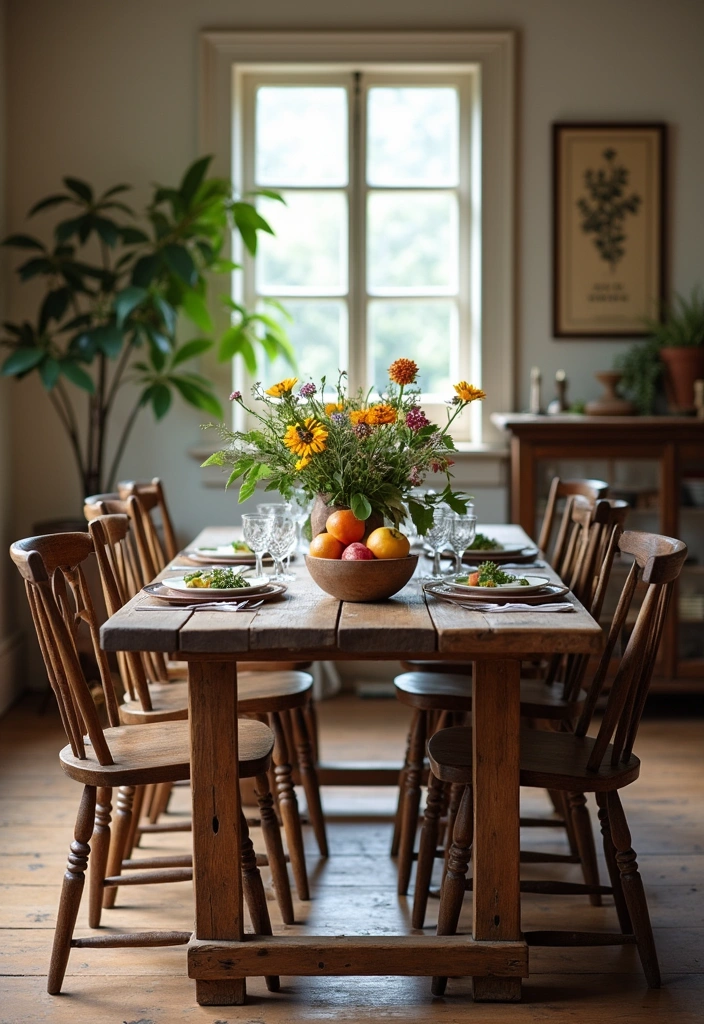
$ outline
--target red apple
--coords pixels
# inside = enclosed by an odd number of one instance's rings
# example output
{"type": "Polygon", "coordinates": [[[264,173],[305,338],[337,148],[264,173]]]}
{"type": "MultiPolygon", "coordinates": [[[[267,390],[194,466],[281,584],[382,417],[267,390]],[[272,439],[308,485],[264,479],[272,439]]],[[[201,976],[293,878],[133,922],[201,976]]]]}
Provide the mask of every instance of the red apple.
{"type": "Polygon", "coordinates": [[[358,542],[353,542],[345,548],[341,556],[342,560],[371,560],[375,559],[375,555],[364,543],[358,542]]]}

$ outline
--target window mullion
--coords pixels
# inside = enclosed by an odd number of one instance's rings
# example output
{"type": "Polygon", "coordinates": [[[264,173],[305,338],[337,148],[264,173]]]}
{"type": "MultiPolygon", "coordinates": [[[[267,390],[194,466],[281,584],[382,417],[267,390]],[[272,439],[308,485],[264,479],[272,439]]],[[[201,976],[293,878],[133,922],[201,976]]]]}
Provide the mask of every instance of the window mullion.
{"type": "Polygon", "coordinates": [[[367,368],[366,264],[366,232],[365,173],[366,151],[365,126],[365,105],[361,72],[353,72],[350,92],[349,197],[349,336],[346,368],[351,392],[366,386],[367,368]]]}

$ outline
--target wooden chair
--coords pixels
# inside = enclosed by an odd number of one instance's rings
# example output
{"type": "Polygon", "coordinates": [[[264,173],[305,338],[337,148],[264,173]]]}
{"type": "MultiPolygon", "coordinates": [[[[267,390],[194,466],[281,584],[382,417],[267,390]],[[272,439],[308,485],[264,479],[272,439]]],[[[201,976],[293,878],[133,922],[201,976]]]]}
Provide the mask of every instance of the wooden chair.
{"type": "MultiPolygon", "coordinates": [[[[49,994],[60,993],[71,948],[174,945],[189,942],[191,932],[134,932],[73,939],[73,935],[89,861],[89,926],[99,928],[104,894],[119,885],[182,880],[191,877],[191,871],[180,868],[144,871],[126,876],[112,873],[115,855],[130,826],[131,802],[136,787],[188,779],[191,771],[187,722],[154,723],[147,733],[144,729],[119,724],[117,700],[105,653],[100,649],[97,622],[82,567],[94,548],[89,534],[71,533],[30,538],[11,545],[11,556],[25,581],[27,595],[47,673],[56,698],[69,744],[59,752],[61,767],[69,777],[84,785],[61,894],[47,984],[49,994]],[[103,728],[77,654],[74,639],[79,622],[87,622],[94,642],[109,725],[103,728]],[[111,838],[112,789],[119,788],[114,843],[111,838]]],[[[270,729],[261,722],[242,719],[239,723],[239,769],[242,778],[255,778],[263,794],[269,794],[268,776],[275,739],[270,729]]],[[[243,886],[252,923],[257,934],[272,934],[264,890],[244,817],[241,821],[243,886]]],[[[278,990],[278,977],[268,977],[268,988],[278,990]]]]}
{"type": "MultiPolygon", "coordinates": [[[[623,533],[618,542],[621,553],[632,555],[634,560],[620,597],[601,660],[591,683],[574,732],[549,733],[524,730],[521,736],[520,785],[564,792],[567,796],[595,793],[611,886],[597,886],[560,882],[521,882],[521,892],[575,894],[593,891],[613,895],[620,927],[619,933],[560,931],[526,932],[528,944],[573,946],[636,943],[648,986],[660,987],[660,974],[644,890],[618,790],[637,780],[641,765],[633,750],[675,581],[679,575],[688,552],[684,542],[667,537],[630,531],[623,533]],[[648,586],[616,673],[596,737],[586,735],[618,641],[625,626],[638,581],[648,586]]],[[[464,892],[472,885],[466,879],[473,837],[471,728],[463,727],[439,731],[429,740],[428,751],[432,773],[424,829],[432,834],[440,803],[443,784],[462,785],[464,789],[454,826],[447,871],[442,886],[437,934],[456,934],[464,892]]],[[[447,978],[433,979],[433,994],[443,994],[447,978]]],[[[427,849],[434,845],[430,834],[421,843],[427,849]]]]}
{"type": "MultiPolygon", "coordinates": [[[[280,670],[238,673],[239,710],[241,715],[266,716],[276,738],[273,757],[275,789],[288,843],[291,865],[299,897],[304,900],[310,899],[301,823],[292,775],[292,754],[295,750],[312,826],[321,855],[328,856],[327,839],[315,761],[304,711],[312,694],[313,678],[308,672],[280,670]]],[[[125,545],[130,535],[130,523],[124,515],[104,515],[90,521],[89,530],[94,542],[108,613],[115,614],[130,598],[129,583],[135,571],[128,571],[131,549],[125,545]]],[[[121,719],[127,722],[188,718],[187,682],[158,682],[149,686],[140,655],[124,653],[127,679],[132,681],[127,700],[120,707],[121,719]]],[[[149,825],[155,825],[160,811],[165,809],[169,791],[166,786],[153,796],[149,825]]],[[[292,923],[293,910],[289,907],[283,914],[288,923],[292,923]]]]}
{"type": "MultiPolygon", "coordinates": [[[[423,663],[421,669],[403,673],[395,679],[396,697],[414,710],[404,764],[399,781],[399,799],[392,842],[392,856],[398,856],[398,894],[407,894],[414,856],[414,842],[417,829],[426,742],[433,732],[450,724],[447,716],[469,715],[472,708],[472,679],[467,666],[463,675],[458,664],[450,674],[432,663],[423,663]]],[[[615,540],[608,559],[603,544],[623,522],[628,509],[626,503],[602,499],[591,508],[584,504],[572,504],[569,529],[565,531],[569,556],[569,581],[576,596],[598,617],[601,612],[615,552],[615,540]],[[599,554],[604,555],[597,569],[596,559],[599,554]]],[[[521,680],[521,714],[526,719],[550,722],[555,728],[576,721],[586,695],[580,686],[589,659],[557,655],[544,667],[543,678],[525,678],[521,680]]],[[[585,840],[581,848],[573,827],[570,809],[558,794],[553,802],[560,817],[550,821],[567,829],[571,850],[569,860],[581,861],[584,853],[583,870],[592,878],[597,856],[590,857],[591,845],[585,840]]],[[[432,866],[419,864],[416,881],[416,901],[414,907],[414,927],[422,927],[432,866]]],[[[450,828],[457,805],[451,793],[448,802],[448,824],[450,828]]],[[[524,819],[524,824],[545,826],[547,821],[524,819]]]]}
{"type": "Polygon", "coordinates": [[[124,500],[133,496],[137,497],[148,514],[155,528],[153,554],[154,560],[160,563],[160,568],[176,558],[179,551],[179,547],[161,480],[156,476],[150,483],[142,482],[118,482],[117,487],[118,497],[124,500]],[[154,520],[154,514],[158,511],[161,522],[161,530],[163,534],[163,546],[162,546],[157,524],[154,520]]]}
{"type": "Polygon", "coordinates": [[[580,497],[592,507],[599,499],[606,498],[608,491],[608,484],[604,481],[589,479],[576,479],[564,481],[555,476],[551,483],[538,540],[538,547],[547,557],[553,567],[564,580],[563,563],[566,549],[572,509],[580,497]],[[558,504],[561,499],[566,499],[560,520],[554,545],[550,548],[550,542],[557,520],[558,504]]]}

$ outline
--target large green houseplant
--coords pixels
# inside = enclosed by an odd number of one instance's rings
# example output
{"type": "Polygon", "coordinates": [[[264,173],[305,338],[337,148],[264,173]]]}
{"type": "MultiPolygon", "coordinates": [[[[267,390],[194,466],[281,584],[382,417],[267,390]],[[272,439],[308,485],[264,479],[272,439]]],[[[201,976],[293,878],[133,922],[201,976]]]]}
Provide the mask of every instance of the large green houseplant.
{"type": "Polygon", "coordinates": [[[694,405],[694,381],[704,378],[704,293],[700,287],[694,287],[688,300],[677,294],[673,303],[666,308],[662,321],[646,320],[649,337],[643,342],[636,343],[624,354],[616,359],[614,367],[623,374],[619,387],[631,399],[642,414],[653,414],[659,390],[663,384],[671,410],[678,412],[690,412],[694,405]]]}
{"type": "MultiPolygon", "coordinates": [[[[238,266],[222,256],[231,231],[238,232],[247,251],[256,253],[258,231],[273,233],[252,202],[234,195],[229,180],[208,176],[209,156],[190,165],[177,188],[156,186],[140,218],[123,201],[129,185],[117,184],[98,196],[90,185],[71,176],[63,179],[66,190],[38,201],[29,212],[29,217],[54,208],[66,209],[70,216],[56,224],[50,244],[30,234],[13,234],[2,243],[28,255],[16,270],[22,282],[41,280],[45,290],[34,319],[5,323],[2,344],[11,350],[0,372],[20,379],[37,372],[69,439],[85,495],[112,489],[133,426],[141,410],[149,404],[158,420],[165,416],[176,393],[191,405],[221,419],[223,412],[210,381],[191,369],[192,361],[214,345],[214,327],[208,305],[208,281],[212,273],[229,274],[238,266]],[[124,385],[132,386],[131,408],[112,444],[109,464],[106,451],[118,392],[124,385]],[[194,337],[184,339],[186,320],[194,337]]],[[[272,359],[281,354],[293,365],[292,347],[278,321],[264,313],[252,312],[225,296],[231,323],[219,341],[219,357],[225,361],[240,352],[250,372],[255,372],[259,347],[272,359]]]]}

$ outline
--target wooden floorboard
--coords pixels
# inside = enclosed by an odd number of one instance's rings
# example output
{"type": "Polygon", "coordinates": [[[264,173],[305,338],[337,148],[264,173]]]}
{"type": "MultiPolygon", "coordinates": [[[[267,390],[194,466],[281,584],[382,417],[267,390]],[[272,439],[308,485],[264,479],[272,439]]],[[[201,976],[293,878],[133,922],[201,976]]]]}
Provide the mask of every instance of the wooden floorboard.
{"type": "MultiPolygon", "coordinates": [[[[248,1006],[208,1008],[195,1005],[193,984],[185,976],[185,948],[74,950],[61,998],[46,995],[46,971],[60,885],[80,788],[62,774],[56,754],[63,742],[59,719],[51,710],[40,718],[29,701],[14,709],[0,724],[0,1024],[279,1024],[314,1021],[492,1024],[556,1021],[587,1024],[600,1020],[689,1024],[701,1020],[704,986],[704,730],[701,719],[644,721],[637,750],[644,762],[641,778],[623,797],[647,890],[665,984],[659,992],[647,991],[634,947],[530,949],[531,978],[524,984],[524,1003],[508,1007],[471,1003],[469,979],[452,979],[445,999],[432,999],[426,978],[283,978],[281,995],[270,995],[259,978],[248,981],[248,1006]]],[[[395,866],[388,856],[393,789],[326,788],[323,802],[329,817],[330,860],[319,860],[310,828],[305,828],[313,899],[308,905],[294,900],[297,924],[284,927],[268,890],[270,912],[277,934],[391,934],[410,931],[410,901],[395,894],[395,866]]],[[[358,701],[345,697],[321,704],[322,758],[333,760],[401,757],[408,723],[406,710],[390,700],[358,701]]],[[[115,909],[104,913],[105,931],[191,928],[193,915],[191,883],[122,889],[115,909]]],[[[586,930],[615,928],[614,907],[591,908],[582,897],[531,897],[523,896],[522,926],[532,930],[565,926],[586,930]]],[[[136,856],[187,851],[189,834],[150,835],[136,856]]],[[[524,829],[523,847],[564,853],[566,845],[560,830],[524,829]]],[[[524,877],[580,880],[573,865],[524,865],[524,877]]],[[[526,790],[523,801],[526,815],[539,816],[549,812],[545,795],[526,790]]],[[[173,820],[188,814],[189,791],[177,789],[170,814],[173,820]]],[[[89,935],[85,905],[80,911],[77,935],[89,935]]],[[[468,894],[460,926],[466,931],[471,920],[471,898],[468,894]]],[[[427,931],[434,929],[438,900],[430,900],[427,931]]],[[[254,842],[262,848],[258,829],[253,829],[254,842]]]]}

